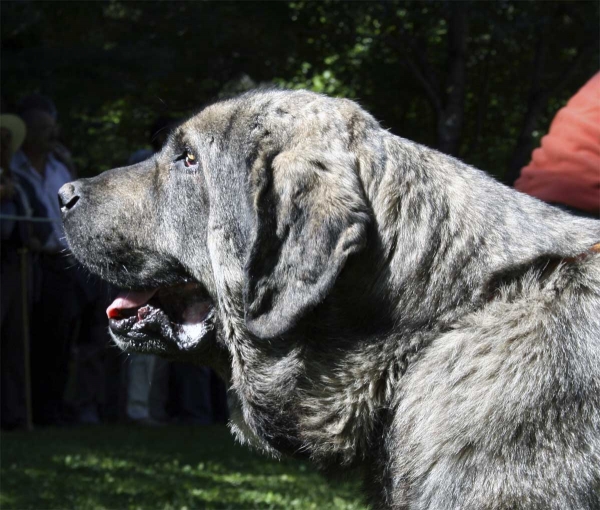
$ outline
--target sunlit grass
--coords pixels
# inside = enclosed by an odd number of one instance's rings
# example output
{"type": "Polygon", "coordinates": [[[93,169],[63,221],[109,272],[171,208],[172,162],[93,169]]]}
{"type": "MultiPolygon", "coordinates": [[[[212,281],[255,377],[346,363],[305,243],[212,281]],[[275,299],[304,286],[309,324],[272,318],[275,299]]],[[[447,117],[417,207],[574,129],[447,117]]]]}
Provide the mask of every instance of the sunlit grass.
{"type": "Polygon", "coordinates": [[[236,444],[225,427],[190,427],[172,426],[152,429],[120,426],[38,430],[31,433],[3,433],[0,444],[1,454],[0,505],[2,509],[155,509],[176,510],[202,508],[229,509],[365,509],[354,483],[328,483],[307,464],[288,460],[278,462],[254,453],[236,444]]]}

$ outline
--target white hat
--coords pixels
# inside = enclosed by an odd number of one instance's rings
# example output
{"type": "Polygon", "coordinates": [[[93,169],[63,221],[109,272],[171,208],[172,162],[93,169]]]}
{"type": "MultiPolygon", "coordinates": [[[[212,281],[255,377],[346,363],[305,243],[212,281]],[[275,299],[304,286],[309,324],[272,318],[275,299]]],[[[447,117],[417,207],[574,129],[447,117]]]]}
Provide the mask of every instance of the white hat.
{"type": "Polygon", "coordinates": [[[8,129],[11,133],[11,144],[10,148],[12,155],[21,147],[26,135],[26,126],[22,119],[16,115],[10,114],[0,114],[0,127],[8,129]]]}

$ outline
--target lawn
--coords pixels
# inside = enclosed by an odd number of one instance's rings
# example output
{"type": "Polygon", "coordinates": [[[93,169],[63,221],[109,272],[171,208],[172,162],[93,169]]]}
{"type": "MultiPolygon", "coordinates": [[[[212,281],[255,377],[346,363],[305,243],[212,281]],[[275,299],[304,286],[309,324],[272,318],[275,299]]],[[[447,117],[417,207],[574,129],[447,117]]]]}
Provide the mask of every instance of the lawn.
{"type": "Polygon", "coordinates": [[[0,506],[3,510],[46,509],[233,509],[365,509],[354,483],[329,483],[307,464],[290,460],[276,461],[254,453],[235,443],[226,427],[174,426],[151,428],[112,425],[108,426],[35,430],[31,433],[19,432],[2,433],[0,444],[0,506]]]}

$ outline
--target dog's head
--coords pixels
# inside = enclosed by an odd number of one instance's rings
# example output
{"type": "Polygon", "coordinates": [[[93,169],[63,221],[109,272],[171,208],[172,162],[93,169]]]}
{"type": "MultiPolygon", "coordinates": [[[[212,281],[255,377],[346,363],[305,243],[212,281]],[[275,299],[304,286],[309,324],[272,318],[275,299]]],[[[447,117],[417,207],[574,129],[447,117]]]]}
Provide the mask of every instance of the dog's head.
{"type": "Polygon", "coordinates": [[[289,331],[329,295],[349,257],[364,248],[369,217],[358,174],[357,157],[353,149],[369,125],[376,127],[375,121],[350,101],[332,99],[306,92],[261,91],[207,107],[175,130],[162,151],[144,162],[64,185],[59,193],[66,236],[74,255],[91,271],[124,290],[108,309],[112,334],[118,344],[126,349],[166,353],[198,350],[217,334],[241,328],[260,338],[273,338],[289,331]]]}

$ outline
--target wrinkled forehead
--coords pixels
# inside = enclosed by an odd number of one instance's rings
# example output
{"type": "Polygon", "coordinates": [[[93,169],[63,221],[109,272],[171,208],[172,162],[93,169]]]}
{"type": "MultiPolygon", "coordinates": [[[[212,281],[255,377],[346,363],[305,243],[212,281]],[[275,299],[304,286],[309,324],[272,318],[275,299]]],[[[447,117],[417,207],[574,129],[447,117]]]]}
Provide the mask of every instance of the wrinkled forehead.
{"type": "Polygon", "coordinates": [[[210,105],[183,123],[174,133],[174,140],[188,140],[193,144],[203,138],[213,139],[219,141],[230,142],[234,140],[268,134],[281,141],[297,135],[308,136],[325,133],[330,126],[342,127],[343,120],[355,114],[357,109],[356,105],[350,101],[336,99],[305,91],[270,91],[265,92],[250,93],[243,96],[210,105]],[[255,132],[256,127],[262,128],[255,132]],[[316,129],[319,125],[323,129],[316,129]]]}
{"type": "Polygon", "coordinates": [[[279,90],[262,92],[248,93],[236,98],[226,100],[209,105],[182,125],[183,128],[205,130],[212,130],[219,133],[227,132],[238,124],[246,125],[256,117],[276,117],[288,114],[295,116],[304,114],[318,103],[321,109],[326,109],[332,106],[334,101],[330,98],[306,91],[290,91],[279,90]]]}
{"type": "Polygon", "coordinates": [[[230,132],[236,124],[241,124],[249,115],[250,109],[250,105],[240,101],[234,101],[230,100],[213,104],[205,108],[201,111],[184,122],[179,128],[180,134],[199,133],[216,136],[222,136],[230,132]]]}

